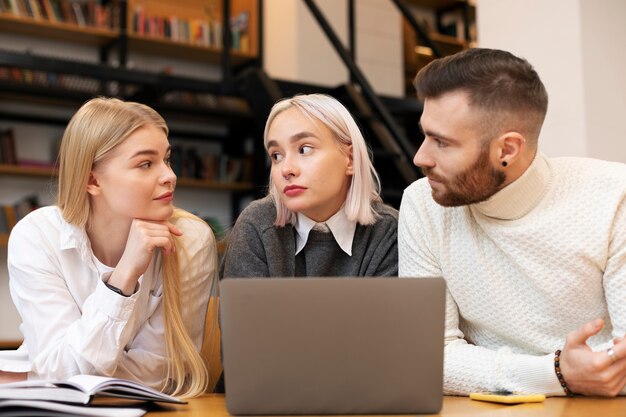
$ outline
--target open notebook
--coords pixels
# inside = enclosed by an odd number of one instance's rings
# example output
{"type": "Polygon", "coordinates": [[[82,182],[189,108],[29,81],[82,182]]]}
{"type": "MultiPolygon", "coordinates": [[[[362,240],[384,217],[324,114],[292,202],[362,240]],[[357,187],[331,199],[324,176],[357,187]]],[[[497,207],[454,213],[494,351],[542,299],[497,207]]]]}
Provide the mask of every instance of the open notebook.
{"type": "Polygon", "coordinates": [[[220,307],[227,410],[232,414],[358,414],[437,413],[442,405],[445,284],[443,279],[387,278],[333,278],[228,278],[220,283],[220,307]]]}

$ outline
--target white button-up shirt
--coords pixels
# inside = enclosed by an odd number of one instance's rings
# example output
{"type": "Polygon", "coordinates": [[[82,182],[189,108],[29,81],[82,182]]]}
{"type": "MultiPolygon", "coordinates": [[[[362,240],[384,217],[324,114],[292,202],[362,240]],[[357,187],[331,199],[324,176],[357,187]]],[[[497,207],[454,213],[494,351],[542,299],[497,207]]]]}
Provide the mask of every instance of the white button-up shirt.
{"type": "MultiPolygon", "coordinates": [[[[99,271],[85,230],[67,223],[56,206],[49,206],[32,212],[14,227],[9,240],[8,257],[11,296],[22,319],[21,329],[31,365],[30,378],[63,379],[76,374],[94,374],[138,380],[156,388],[161,387],[165,377],[167,364],[164,329],[163,290],[161,270],[162,255],[157,251],[146,271],[139,279],[138,291],[130,297],[125,297],[110,290],[104,284],[114,269],[101,265],[99,271]]],[[[215,254],[215,239],[208,225],[191,219],[179,219],[176,225],[185,233],[179,241],[184,242],[184,248],[178,252],[182,272],[181,276],[182,316],[191,338],[199,350],[202,343],[206,311],[216,267],[215,254]]]]}

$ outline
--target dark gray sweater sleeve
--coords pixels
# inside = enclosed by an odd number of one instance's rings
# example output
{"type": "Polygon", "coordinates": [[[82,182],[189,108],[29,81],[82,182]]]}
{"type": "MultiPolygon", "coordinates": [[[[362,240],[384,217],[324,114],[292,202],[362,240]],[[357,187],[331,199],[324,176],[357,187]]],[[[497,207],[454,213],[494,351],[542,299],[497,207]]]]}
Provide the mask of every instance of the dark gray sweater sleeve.
{"type": "Polygon", "coordinates": [[[227,277],[265,277],[269,276],[269,268],[265,250],[262,239],[262,231],[259,226],[258,217],[255,213],[256,211],[256,204],[251,204],[242,212],[231,231],[228,238],[227,248],[224,256],[222,270],[222,278],[227,277]]]}
{"type": "Polygon", "coordinates": [[[398,276],[398,260],[397,229],[398,213],[395,209],[381,204],[376,207],[381,217],[373,227],[375,228],[374,234],[375,238],[370,242],[371,248],[370,247],[372,264],[371,266],[374,270],[371,276],[398,276]]]}

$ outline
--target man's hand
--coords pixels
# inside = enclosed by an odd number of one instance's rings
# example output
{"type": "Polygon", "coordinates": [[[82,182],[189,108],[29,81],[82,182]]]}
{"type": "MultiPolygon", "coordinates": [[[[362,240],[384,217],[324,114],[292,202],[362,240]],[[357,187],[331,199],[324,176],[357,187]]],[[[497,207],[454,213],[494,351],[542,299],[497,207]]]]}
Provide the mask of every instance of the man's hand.
{"type": "Polygon", "coordinates": [[[618,395],[623,389],[626,384],[626,340],[615,339],[613,349],[614,355],[612,359],[607,351],[593,352],[586,343],[587,339],[599,332],[604,325],[604,320],[596,319],[571,332],[567,337],[566,342],[561,354],[560,366],[563,377],[571,391],[578,394],[606,396],[612,397],[618,395]]]}
{"type": "Polygon", "coordinates": [[[135,289],[138,279],[146,270],[154,254],[154,251],[160,249],[164,255],[169,255],[175,251],[174,235],[180,236],[184,233],[170,222],[159,222],[136,219],[134,219],[131,225],[124,253],[109,280],[108,283],[115,287],[120,289],[124,294],[131,295],[135,289]]]}

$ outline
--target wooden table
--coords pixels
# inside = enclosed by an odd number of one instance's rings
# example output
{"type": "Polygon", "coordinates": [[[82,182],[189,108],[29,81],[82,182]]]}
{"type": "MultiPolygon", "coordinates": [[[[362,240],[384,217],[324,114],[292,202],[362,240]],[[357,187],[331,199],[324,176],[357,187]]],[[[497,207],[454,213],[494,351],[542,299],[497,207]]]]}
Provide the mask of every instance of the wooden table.
{"type": "MultiPolygon", "coordinates": [[[[443,410],[436,416],[453,417],[470,416],[511,417],[520,416],[545,417],[626,417],[626,397],[610,399],[577,397],[573,398],[549,398],[543,403],[511,405],[505,405],[474,401],[466,397],[456,397],[446,396],[444,400],[443,410]]],[[[185,405],[165,406],[166,411],[152,411],[146,414],[147,417],[230,417],[225,407],[224,395],[210,394],[198,398],[189,400],[189,404],[185,405]]]]}

